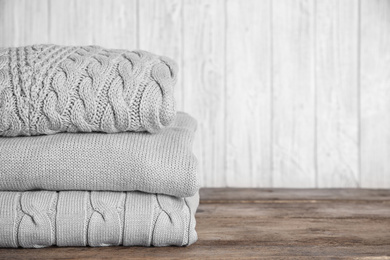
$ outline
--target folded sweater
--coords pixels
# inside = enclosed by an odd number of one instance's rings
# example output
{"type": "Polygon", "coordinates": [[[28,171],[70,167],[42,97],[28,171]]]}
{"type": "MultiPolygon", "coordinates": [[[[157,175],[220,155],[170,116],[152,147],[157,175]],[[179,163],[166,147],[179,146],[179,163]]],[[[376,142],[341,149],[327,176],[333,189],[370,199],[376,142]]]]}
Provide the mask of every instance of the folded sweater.
{"type": "Polygon", "coordinates": [[[159,193],[181,197],[193,196],[199,188],[197,173],[197,161],[192,152],[192,143],[196,126],[196,120],[184,113],[179,112],[173,125],[155,134],[144,132],[126,132],[114,134],[96,133],[64,133],[46,136],[0,138],[0,190],[7,191],[22,191],[38,189],[59,191],[66,190],[141,191],[151,193],[159,193]]]}
{"type": "Polygon", "coordinates": [[[0,247],[12,247],[39,248],[53,245],[62,246],[113,246],[117,245],[132,246],[166,246],[170,245],[183,246],[193,244],[197,239],[194,216],[199,202],[199,194],[189,198],[179,198],[158,194],[151,194],[140,192],[120,192],[54,191],[33,191],[31,192],[0,192],[0,247]]]}
{"type": "Polygon", "coordinates": [[[89,132],[94,131],[110,133],[128,131],[142,131],[157,132],[174,121],[175,113],[173,94],[173,87],[176,82],[177,64],[170,59],[142,51],[110,50],[95,46],[69,46],[47,45],[34,45],[24,47],[0,49],[0,136],[25,136],[57,133],[62,132],[89,132]]]}

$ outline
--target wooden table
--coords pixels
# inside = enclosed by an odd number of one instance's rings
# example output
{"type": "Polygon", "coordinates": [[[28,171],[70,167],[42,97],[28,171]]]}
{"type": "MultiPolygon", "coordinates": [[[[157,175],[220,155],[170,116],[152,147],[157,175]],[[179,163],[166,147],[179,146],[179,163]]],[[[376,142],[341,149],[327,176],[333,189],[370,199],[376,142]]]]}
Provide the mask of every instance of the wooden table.
{"type": "Polygon", "coordinates": [[[199,236],[199,242],[189,247],[146,248],[138,247],[134,248],[120,247],[98,248],[58,248],[54,247],[43,249],[0,249],[0,259],[146,259],[156,257],[164,259],[181,259],[185,258],[200,259],[212,258],[221,259],[276,259],[300,256],[304,259],[323,258],[366,259],[390,259],[390,190],[322,189],[229,189],[225,188],[219,189],[201,189],[201,204],[197,213],[197,229],[199,236]]]}

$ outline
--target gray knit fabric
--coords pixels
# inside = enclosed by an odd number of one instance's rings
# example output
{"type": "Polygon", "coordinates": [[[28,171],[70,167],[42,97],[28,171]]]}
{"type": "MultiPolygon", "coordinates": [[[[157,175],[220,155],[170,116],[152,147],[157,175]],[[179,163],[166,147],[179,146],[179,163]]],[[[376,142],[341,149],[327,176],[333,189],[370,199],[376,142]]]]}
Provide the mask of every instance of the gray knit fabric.
{"type": "Polygon", "coordinates": [[[195,230],[195,220],[194,216],[199,202],[199,194],[189,198],[179,198],[158,194],[150,194],[139,192],[120,192],[54,191],[34,191],[30,192],[0,192],[0,247],[10,247],[39,248],[53,245],[62,246],[114,246],[118,245],[131,246],[167,246],[171,245],[180,246],[190,245],[197,240],[197,234],[195,230]]]}
{"type": "Polygon", "coordinates": [[[95,46],[75,46],[36,45],[24,47],[0,49],[0,136],[25,136],[57,133],[62,132],[89,132],[94,131],[110,133],[128,131],[143,131],[156,132],[168,125],[174,120],[175,112],[173,94],[173,87],[176,81],[177,69],[176,63],[165,57],[158,56],[142,51],[110,50],[95,46]]]}
{"type": "Polygon", "coordinates": [[[127,132],[114,134],[94,133],[65,133],[47,136],[0,138],[0,190],[11,191],[22,191],[38,189],[59,191],[66,190],[139,191],[165,194],[180,197],[186,197],[194,195],[199,187],[197,172],[197,160],[192,152],[192,143],[197,122],[187,114],[179,112],[173,126],[165,129],[155,135],[146,132],[134,133],[127,132]]]}

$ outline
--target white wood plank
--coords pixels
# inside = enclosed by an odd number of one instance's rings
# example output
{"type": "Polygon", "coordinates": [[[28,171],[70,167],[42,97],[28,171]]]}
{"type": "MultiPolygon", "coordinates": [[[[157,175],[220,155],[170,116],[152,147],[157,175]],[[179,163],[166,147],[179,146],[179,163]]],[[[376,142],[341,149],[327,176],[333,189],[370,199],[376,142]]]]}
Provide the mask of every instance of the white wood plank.
{"type": "Polygon", "coordinates": [[[5,0],[0,0],[0,36],[1,34],[0,41],[0,47],[9,47],[14,46],[15,42],[14,43],[15,36],[13,30],[15,26],[14,24],[13,15],[13,10],[15,5],[14,2],[12,2],[5,0]]]}
{"type": "Polygon", "coordinates": [[[94,44],[106,47],[107,48],[121,49],[134,50],[138,48],[137,43],[137,0],[94,0],[93,5],[92,19],[94,21],[92,25],[93,33],[93,40],[94,44]]]}
{"type": "Polygon", "coordinates": [[[35,44],[38,43],[48,43],[48,4],[47,0],[17,0],[13,1],[5,0],[0,0],[0,47],[12,47],[35,44]]]}
{"type": "Polygon", "coordinates": [[[361,63],[360,77],[361,81],[361,186],[369,188],[390,188],[390,1],[386,0],[371,1],[363,0],[361,2],[361,63]]]}
{"type": "Polygon", "coordinates": [[[315,166],[315,93],[314,70],[314,1],[286,0],[272,1],[273,45],[273,187],[314,187],[316,171],[315,166]]]}
{"type": "Polygon", "coordinates": [[[94,45],[92,25],[93,26],[92,14],[94,7],[93,0],[85,0],[81,1],[75,0],[57,0],[55,1],[50,1],[50,39],[51,43],[63,45],[94,45]]]}
{"type": "Polygon", "coordinates": [[[358,78],[358,46],[359,4],[358,0],[328,0],[316,2],[316,80],[317,122],[316,129],[317,151],[318,187],[359,187],[359,123],[358,78]]]}
{"type": "Polygon", "coordinates": [[[50,1],[50,39],[52,43],[68,45],[99,45],[107,48],[124,49],[132,50],[137,48],[136,34],[137,24],[137,9],[136,0],[116,0],[115,2],[108,0],[85,0],[81,1],[75,0],[58,0],[54,1],[50,1]]]}
{"type": "Polygon", "coordinates": [[[195,150],[200,162],[199,172],[203,175],[202,178],[205,186],[226,186],[225,163],[225,81],[224,75],[225,67],[225,1],[221,0],[191,0],[185,2],[183,13],[183,50],[184,60],[183,64],[184,78],[183,86],[184,92],[184,109],[194,116],[198,121],[198,129],[197,133],[198,139],[195,145],[195,150]]]}
{"type": "Polygon", "coordinates": [[[227,69],[226,76],[227,80],[226,119],[227,161],[227,168],[226,172],[227,186],[250,187],[271,187],[271,163],[271,80],[270,76],[271,68],[271,28],[270,1],[246,0],[227,0],[227,32],[226,63],[227,69]]]}
{"type": "Polygon", "coordinates": [[[187,3],[180,0],[141,0],[139,3],[139,11],[138,15],[139,29],[138,37],[139,43],[139,48],[148,51],[169,57],[177,62],[179,66],[179,71],[177,84],[175,90],[175,94],[176,106],[178,110],[183,110],[183,96],[184,86],[182,85],[183,81],[182,56],[182,3],[187,3]]]}

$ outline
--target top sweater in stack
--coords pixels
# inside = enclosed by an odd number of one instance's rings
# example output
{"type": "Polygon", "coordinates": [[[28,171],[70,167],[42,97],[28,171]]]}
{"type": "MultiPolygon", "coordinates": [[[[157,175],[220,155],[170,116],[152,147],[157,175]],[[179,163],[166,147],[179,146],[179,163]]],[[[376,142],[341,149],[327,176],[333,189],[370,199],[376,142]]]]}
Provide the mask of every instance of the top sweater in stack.
{"type": "Polygon", "coordinates": [[[175,115],[173,95],[173,87],[176,81],[177,71],[177,64],[168,58],[142,51],[110,50],[95,46],[83,46],[34,45],[24,47],[0,49],[0,136],[25,136],[66,132],[90,132],[95,131],[111,133],[129,131],[146,131],[154,133],[173,122],[175,115]]]}

